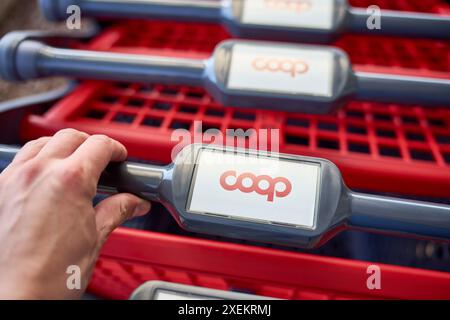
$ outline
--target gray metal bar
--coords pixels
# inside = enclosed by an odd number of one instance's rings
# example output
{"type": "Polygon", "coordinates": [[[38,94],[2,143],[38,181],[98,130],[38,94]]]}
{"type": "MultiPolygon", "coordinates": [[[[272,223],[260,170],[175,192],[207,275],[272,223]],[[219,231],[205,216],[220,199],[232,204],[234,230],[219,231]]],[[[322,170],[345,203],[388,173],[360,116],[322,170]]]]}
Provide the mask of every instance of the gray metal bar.
{"type": "MultiPolygon", "coordinates": [[[[334,5],[334,16],[339,17],[334,27],[325,35],[321,29],[305,28],[300,26],[279,30],[280,21],[274,21],[272,26],[256,25],[241,23],[240,18],[241,12],[239,8],[244,7],[246,1],[250,2],[254,0],[129,0],[40,0],[42,10],[48,19],[55,21],[60,21],[67,18],[67,8],[72,5],[76,5],[80,7],[83,16],[88,17],[161,19],[223,23],[233,35],[262,39],[280,40],[282,38],[297,41],[307,40],[309,42],[328,42],[335,38],[329,35],[337,35],[342,32],[349,31],[365,33],[445,39],[450,39],[450,17],[441,15],[411,12],[401,12],[389,10],[381,10],[381,16],[382,26],[380,30],[369,30],[366,25],[370,15],[364,8],[349,8],[346,0],[330,0],[324,4],[334,5]],[[259,33],[261,27],[267,27],[267,32],[259,33]],[[272,34],[271,30],[278,30],[272,34]]],[[[270,8],[266,8],[267,12],[270,12],[270,8]]]]}
{"type": "Polygon", "coordinates": [[[212,22],[217,22],[221,20],[221,1],[209,0],[131,0],[60,0],[53,2],[53,0],[41,0],[41,4],[47,17],[51,20],[62,20],[66,15],[66,8],[73,4],[79,6],[83,15],[94,17],[125,18],[138,18],[147,19],[152,18],[212,22]]]}
{"type": "Polygon", "coordinates": [[[382,102],[408,104],[443,106],[450,107],[450,80],[396,75],[381,74],[360,72],[356,72],[357,81],[356,98],[360,100],[377,101],[382,102]]]}
{"type": "Polygon", "coordinates": [[[400,234],[418,237],[430,238],[449,241],[450,237],[450,206],[442,204],[429,203],[425,202],[378,196],[355,193],[350,193],[351,213],[348,226],[365,230],[391,234],[400,234]]]}
{"type": "Polygon", "coordinates": [[[197,59],[174,58],[105,52],[99,52],[83,50],[60,49],[44,45],[40,42],[24,41],[17,53],[18,69],[19,75],[25,79],[47,76],[69,76],[79,78],[125,81],[130,82],[151,82],[192,85],[202,85],[205,71],[205,61],[197,59]]]}
{"type": "Polygon", "coordinates": [[[99,182],[98,190],[103,193],[112,194],[119,192],[125,192],[133,194],[141,198],[153,201],[160,201],[159,196],[159,189],[162,182],[169,169],[165,167],[143,164],[128,162],[122,163],[110,163],[103,173],[99,182]]]}
{"type": "MultiPolygon", "coordinates": [[[[166,84],[177,84],[197,86],[203,86],[206,79],[206,66],[207,60],[162,57],[141,55],[54,48],[37,41],[25,40],[20,44],[15,53],[14,61],[8,62],[14,66],[18,78],[25,80],[48,76],[69,76],[79,78],[136,82],[154,82],[166,84]]],[[[393,103],[427,105],[450,106],[450,80],[396,75],[356,72],[356,87],[352,88],[357,99],[393,103]]]]}
{"type": "Polygon", "coordinates": [[[431,14],[411,12],[401,12],[381,9],[381,29],[368,30],[367,26],[367,22],[370,16],[364,8],[350,8],[348,18],[348,27],[350,31],[361,33],[369,33],[411,37],[419,37],[441,39],[450,39],[450,17],[442,16],[435,14],[431,14]]]}
{"type": "Polygon", "coordinates": [[[156,0],[129,0],[125,1],[111,0],[82,0],[80,3],[82,9],[94,16],[101,15],[108,17],[115,17],[152,18],[176,19],[192,21],[217,22],[221,20],[221,1],[197,0],[170,0],[166,1],[156,0]]]}

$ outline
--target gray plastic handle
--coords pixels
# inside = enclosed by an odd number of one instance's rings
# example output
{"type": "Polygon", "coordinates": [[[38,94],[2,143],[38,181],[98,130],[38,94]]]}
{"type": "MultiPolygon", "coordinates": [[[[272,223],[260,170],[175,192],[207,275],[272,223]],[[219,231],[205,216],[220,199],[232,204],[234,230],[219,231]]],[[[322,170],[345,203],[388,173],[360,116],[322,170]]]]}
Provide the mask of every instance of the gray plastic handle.
{"type": "MultiPolygon", "coordinates": [[[[170,171],[170,167],[158,166],[128,162],[121,163],[110,163],[101,176],[98,187],[98,192],[104,194],[112,195],[118,192],[124,192],[131,193],[139,197],[152,201],[159,201],[159,186],[162,182],[164,178],[170,171]]],[[[7,168],[14,158],[17,153],[20,149],[8,146],[0,145],[0,173],[7,168]]]]}
{"type": "Polygon", "coordinates": [[[16,51],[15,61],[11,61],[16,67],[9,70],[15,70],[16,74],[10,75],[17,78],[12,80],[26,80],[51,76],[66,76],[89,79],[113,80],[135,82],[151,82],[192,85],[202,85],[205,69],[205,64],[204,60],[193,59],[171,58],[130,54],[100,52],[81,50],[61,49],[48,46],[40,42],[31,40],[25,40],[19,46],[16,51]]]}
{"type": "MultiPolygon", "coordinates": [[[[44,14],[49,20],[58,21],[66,19],[68,15],[66,11],[69,5],[76,5],[80,7],[83,15],[89,17],[128,18],[142,18],[146,19],[153,18],[192,21],[221,22],[230,23],[230,31],[237,35],[241,34],[245,28],[249,28],[250,32],[246,34],[253,38],[275,40],[281,36],[286,35],[292,40],[301,39],[316,42],[330,41],[334,37],[323,37],[323,30],[315,30],[307,36],[300,34],[293,34],[288,31],[277,33],[275,38],[271,32],[261,33],[257,32],[258,26],[242,26],[239,17],[243,12],[230,13],[234,8],[243,6],[242,2],[251,0],[232,0],[228,1],[214,0],[172,0],[168,1],[158,0],[40,0],[41,7],[44,14]]],[[[338,25],[327,32],[335,35],[346,30],[362,33],[367,33],[446,39],[450,39],[450,18],[435,14],[431,14],[382,10],[381,15],[382,28],[378,30],[369,30],[366,25],[369,15],[365,9],[349,7],[346,0],[334,1],[335,11],[345,10],[342,22],[343,26],[338,25]]],[[[298,28],[306,34],[312,31],[304,28],[298,28]]]]}
{"type": "MultiPolygon", "coordinates": [[[[15,42],[16,35],[12,33],[5,36],[0,43],[0,74],[8,81],[26,80],[50,76],[66,76],[80,78],[134,82],[155,82],[160,83],[202,86],[220,102],[226,102],[233,92],[219,86],[213,68],[218,69],[223,73],[223,77],[227,76],[228,70],[221,70],[223,61],[213,61],[219,57],[214,56],[208,60],[173,58],[129,54],[55,48],[34,40],[25,40],[19,43],[15,42]]],[[[333,97],[334,101],[324,102],[328,107],[337,101],[354,96],[359,99],[393,103],[415,104],[450,107],[450,80],[429,78],[366,73],[356,73],[356,83],[350,83],[349,96],[343,97],[333,97]]],[[[280,109],[282,105],[290,111],[301,111],[310,110],[300,102],[315,102],[315,97],[311,95],[305,95],[289,94],[292,105],[287,106],[283,96],[272,94],[270,98],[261,99],[261,94],[268,90],[241,90],[241,99],[234,99],[232,105],[239,107],[265,107],[271,109],[280,109]]],[[[344,72],[349,79],[353,76],[353,72],[349,66],[344,72]]],[[[260,46],[270,46],[275,44],[260,42],[260,46]]],[[[321,108],[317,108],[313,111],[320,113],[321,108]]],[[[342,80],[336,78],[335,83],[342,80]]]]}
{"type": "MultiPolygon", "coordinates": [[[[350,191],[342,195],[342,199],[348,199],[349,205],[345,214],[348,227],[374,232],[379,232],[396,235],[403,235],[445,241],[450,241],[450,206],[446,205],[401,199],[354,193],[350,191]]],[[[101,177],[98,190],[103,193],[112,194],[119,192],[128,192],[149,200],[162,202],[166,205],[173,207],[173,203],[167,203],[167,199],[160,199],[161,184],[172,179],[174,164],[165,167],[153,166],[127,162],[123,163],[113,163],[108,166],[101,177]]],[[[6,168],[17,153],[18,149],[0,145],[0,172],[6,168]]],[[[262,228],[254,239],[247,234],[243,235],[233,232],[234,237],[252,240],[257,240],[265,235],[262,228]]],[[[220,218],[214,221],[214,227],[220,229],[220,218]]],[[[336,226],[328,226],[329,229],[324,231],[326,235],[336,226]]],[[[332,215],[338,215],[342,212],[328,212],[332,215]]],[[[187,199],[183,198],[178,200],[185,204],[187,199]]],[[[239,223],[235,221],[234,230],[239,223]]],[[[179,215],[179,213],[172,211],[172,214],[179,215]]],[[[186,181],[191,177],[184,177],[186,181]]],[[[289,226],[287,230],[293,230],[289,226]]],[[[203,230],[207,233],[212,231],[203,230]]]]}
{"type": "Polygon", "coordinates": [[[450,206],[442,204],[431,203],[372,195],[355,193],[350,193],[351,211],[349,222],[350,227],[384,233],[410,236],[428,238],[440,240],[450,240],[450,206]]]}
{"type": "Polygon", "coordinates": [[[173,0],[169,1],[155,0],[55,0],[39,0],[43,12],[47,19],[54,21],[60,21],[67,18],[66,10],[71,5],[76,5],[80,7],[81,11],[84,16],[95,17],[132,18],[140,18],[145,19],[156,18],[180,20],[211,22],[218,22],[221,18],[221,1],[217,0],[173,0]]]}
{"type": "Polygon", "coordinates": [[[357,85],[356,94],[356,99],[361,100],[385,102],[398,103],[407,103],[425,106],[437,106],[450,107],[450,80],[433,78],[417,77],[412,76],[392,75],[361,72],[355,72],[357,85]]]}
{"type": "Polygon", "coordinates": [[[349,8],[348,27],[350,31],[361,33],[369,33],[385,35],[390,35],[410,37],[419,37],[437,39],[450,39],[450,18],[447,16],[443,16],[435,14],[431,14],[411,12],[403,12],[381,9],[381,28],[377,29],[369,30],[367,26],[367,22],[370,18],[370,14],[367,13],[365,9],[359,8],[349,8]]]}

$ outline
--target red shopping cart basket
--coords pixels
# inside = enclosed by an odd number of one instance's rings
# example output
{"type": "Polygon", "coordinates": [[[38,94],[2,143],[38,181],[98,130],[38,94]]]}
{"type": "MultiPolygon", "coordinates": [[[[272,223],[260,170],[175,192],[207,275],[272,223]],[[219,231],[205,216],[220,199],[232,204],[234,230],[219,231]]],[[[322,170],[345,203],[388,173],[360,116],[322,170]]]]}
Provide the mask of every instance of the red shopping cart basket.
{"type": "Polygon", "coordinates": [[[385,265],[379,265],[381,273],[381,290],[369,290],[367,284],[369,263],[304,254],[207,240],[203,240],[122,228],[113,233],[103,250],[90,285],[90,291],[104,297],[119,299],[127,298],[136,287],[148,280],[160,280],[225,290],[236,290],[285,299],[430,299],[450,299],[450,274],[439,272],[385,265]]]}
{"type": "MultiPolygon", "coordinates": [[[[22,124],[22,139],[27,140],[54,133],[61,128],[70,127],[92,133],[104,133],[124,143],[133,157],[168,163],[172,147],[178,142],[170,140],[173,129],[182,128],[195,132],[215,128],[224,132],[228,128],[281,129],[280,152],[326,157],[339,166],[348,185],[354,188],[425,196],[450,197],[450,111],[440,108],[426,109],[419,106],[403,107],[396,105],[352,102],[337,114],[322,116],[251,110],[242,111],[217,105],[201,88],[152,84],[136,84],[89,81],[80,84],[77,89],[42,115],[29,115],[22,124]],[[195,121],[202,121],[201,130],[195,121]]],[[[229,290],[242,290],[280,298],[307,299],[400,298],[450,298],[450,274],[382,265],[382,290],[369,290],[366,284],[368,263],[234,244],[122,228],[113,234],[103,250],[90,285],[90,291],[108,298],[127,298],[133,289],[146,280],[163,280],[229,290]]],[[[88,45],[90,49],[142,53],[155,53],[170,55],[207,56],[218,42],[228,36],[220,26],[189,23],[128,21],[110,27],[88,45]]],[[[434,77],[450,77],[449,42],[346,35],[335,44],[345,49],[360,70],[399,72],[434,77]]],[[[440,0],[392,1],[351,1],[354,6],[366,6],[370,3],[388,9],[449,13],[449,6],[440,0]]]]}
{"type": "MultiPolygon", "coordinates": [[[[174,129],[183,128],[195,132],[216,128],[225,133],[225,129],[262,129],[275,128],[280,129],[280,152],[328,158],[339,166],[347,184],[353,188],[426,196],[448,197],[450,188],[450,111],[446,109],[428,109],[417,106],[404,106],[370,103],[352,102],[336,114],[323,116],[252,110],[243,111],[218,105],[200,88],[151,84],[146,85],[122,83],[84,82],[70,95],[61,101],[45,114],[29,116],[22,127],[22,138],[26,140],[53,133],[63,127],[71,127],[91,133],[101,132],[109,135],[124,143],[128,148],[131,156],[154,161],[169,162],[171,151],[177,141],[171,141],[171,134],[174,129]],[[195,125],[195,121],[202,121],[202,126],[195,125]],[[158,152],[148,152],[157,148],[158,152]]],[[[219,26],[165,22],[127,22],[108,29],[89,46],[94,49],[144,53],[155,53],[182,56],[206,56],[227,34],[219,26]]],[[[413,74],[431,77],[450,77],[450,43],[434,41],[354,36],[345,37],[336,43],[348,52],[357,69],[369,71],[382,71],[413,74]]]]}

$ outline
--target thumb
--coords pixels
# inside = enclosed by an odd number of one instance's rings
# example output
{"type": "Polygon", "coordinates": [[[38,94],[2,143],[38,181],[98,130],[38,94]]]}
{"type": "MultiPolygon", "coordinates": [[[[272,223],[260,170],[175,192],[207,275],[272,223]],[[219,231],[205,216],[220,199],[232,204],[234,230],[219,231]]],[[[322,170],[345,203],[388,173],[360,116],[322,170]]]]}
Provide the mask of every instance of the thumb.
{"type": "Polygon", "coordinates": [[[151,207],[150,203],[131,194],[123,193],[109,197],[95,206],[97,230],[102,244],[105,241],[111,232],[127,220],[133,217],[141,216],[147,213],[151,207]]]}

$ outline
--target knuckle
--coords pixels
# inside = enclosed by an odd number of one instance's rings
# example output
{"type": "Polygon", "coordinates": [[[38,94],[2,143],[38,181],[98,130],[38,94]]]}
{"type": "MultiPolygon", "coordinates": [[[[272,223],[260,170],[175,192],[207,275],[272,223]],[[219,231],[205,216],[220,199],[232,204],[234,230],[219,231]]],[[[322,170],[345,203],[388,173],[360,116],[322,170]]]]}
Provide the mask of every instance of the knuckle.
{"type": "Polygon", "coordinates": [[[79,166],[62,166],[59,170],[58,178],[63,184],[72,185],[77,185],[81,184],[84,180],[84,176],[85,176],[83,167],[79,166]]]}
{"type": "Polygon", "coordinates": [[[90,139],[95,142],[103,145],[108,146],[112,143],[112,139],[105,135],[99,134],[95,134],[97,135],[93,135],[88,139],[90,139]]]}
{"type": "Polygon", "coordinates": [[[76,134],[80,132],[72,128],[65,128],[60,130],[54,135],[74,134],[76,134]]]}
{"type": "Polygon", "coordinates": [[[36,144],[39,139],[35,140],[33,140],[29,141],[23,145],[22,150],[26,149],[36,144]]]}
{"type": "Polygon", "coordinates": [[[54,135],[56,136],[67,135],[77,137],[85,137],[89,136],[85,133],[72,128],[65,128],[60,130],[54,135]]]}
{"type": "Polygon", "coordinates": [[[40,137],[42,138],[39,138],[35,140],[28,141],[22,148],[22,149],[26,149],[34,146],[39,144],[40,143],[44,140],[44,137],[40,137]]]}
{"type": "Polygon", "coordinates": [[[34,144],[33,142],[32,147],[38,147],[38,148],[43,146],[49,141],[50,137],[44,136],[46,137],[41,137],[36,140],[34,140],[34,144]]]}
{"type": "Polygon", "coordinates": [[[35,143],[41,143],[46,141],[51,138],[48,136],[43,136],[41,137],[36,140],[35,139],[35,143]]]}
{"type": "Polygon", "coordinates": [[[24,153],[34,149],[34,148],[38,148],[45,144],[49,139],[49,137],[45,136],[44,136],[37,139],[29,141],[22,146],[22,147],[16,156],[17,156],[24,153]]]}
{"type": "Polygon", "coordinates": [[[60,130],[55,134],[81,134],[82,132],[72,128],[65,128],[60,130]]]}
{"type": "Polygon", "coordinates": [[[27,185],[29,184],[41,173],[42,169],[42,165],[37,161],[30,161],[27,163],[23,164],[21,168],[18,173],[22,181],[27,185]]]}

